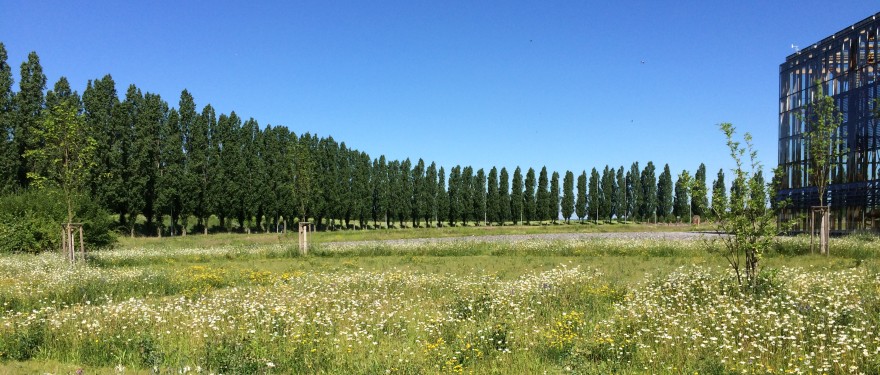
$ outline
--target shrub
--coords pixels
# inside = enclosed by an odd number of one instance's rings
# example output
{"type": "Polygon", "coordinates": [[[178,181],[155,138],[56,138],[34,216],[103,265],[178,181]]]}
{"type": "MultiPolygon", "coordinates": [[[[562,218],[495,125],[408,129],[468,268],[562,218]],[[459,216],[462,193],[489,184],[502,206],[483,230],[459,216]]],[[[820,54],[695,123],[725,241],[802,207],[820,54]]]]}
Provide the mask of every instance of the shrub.
{"type": "MultiPolygon", "coordinates": [[[[66,206],[61,192],[54,189],[29,189],[0,197],[0,253],[16,253],[21,252],[34,253],[56,249],[60,247],[61,224],[66,220],[66,206]]],[[[115,242],[115,237],[111,229],[111,220],[109,214],[93,201],[85,198],[78,202],[76,216],[78,221],[84,224],[84,240],[88,248],[106,247],[115,242]]]]}

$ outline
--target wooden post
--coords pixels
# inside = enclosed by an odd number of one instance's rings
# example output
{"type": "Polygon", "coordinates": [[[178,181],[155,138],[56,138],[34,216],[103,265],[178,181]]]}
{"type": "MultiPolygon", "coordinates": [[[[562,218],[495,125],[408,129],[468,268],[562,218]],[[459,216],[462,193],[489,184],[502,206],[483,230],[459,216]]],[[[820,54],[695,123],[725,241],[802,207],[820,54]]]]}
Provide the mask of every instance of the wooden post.
{"type": "Polygon", "coordinates": [[[308,222],[299,222],[299,246],[301,255],[308,255],[308,237],[309,231],[313,229],[312,223],[308,222]]]}

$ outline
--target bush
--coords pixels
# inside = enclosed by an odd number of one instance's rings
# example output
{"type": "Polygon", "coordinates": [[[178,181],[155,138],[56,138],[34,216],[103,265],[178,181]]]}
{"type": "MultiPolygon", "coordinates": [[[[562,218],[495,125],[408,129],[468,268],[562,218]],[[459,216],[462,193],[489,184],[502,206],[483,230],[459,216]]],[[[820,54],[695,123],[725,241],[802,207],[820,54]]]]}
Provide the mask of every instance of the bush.
{"type": "MultiPolygon", "coordinates": [[[[60,245],[61,224],[66,220],[66,206],[61,192],[54,189],[29,189],[0,197],[0,253],[17,253],[21,252],[34,253],[58,249],[60,245]]],[[[108,213],[92,200],[84,198],[77,203],[76,220],[83,223],[84,238],[87,248],[97,248],[106,247],[115,242],[115,236],[111,230],[112,221],[108,213]]]]}

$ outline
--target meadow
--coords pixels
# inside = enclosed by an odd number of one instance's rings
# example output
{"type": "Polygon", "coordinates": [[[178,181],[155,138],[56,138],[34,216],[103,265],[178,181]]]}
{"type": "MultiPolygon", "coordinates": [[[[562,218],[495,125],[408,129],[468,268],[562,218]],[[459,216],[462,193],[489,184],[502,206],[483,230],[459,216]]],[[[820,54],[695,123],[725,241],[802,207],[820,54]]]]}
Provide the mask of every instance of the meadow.
{"type": "MultiPolygon", "coordinates": [[[[815,374],[880,373],[880,267],[876,262],[880,241],[871,235],[832,239],[830,257],[809,254],[808,238],[781,238],[763,257],[760,289],[746,293],[738,289],[723,259],[707,250],[717,245],[710,238],[673,240],[648,236],[561,240],[358,243],[344,243],[346,234],[318,234],[309,256],[298,255],[295,236],[261,235],[213,235],[159,240],[125,239],[118,248],[92,253],[88,262],[71,266],[55,254],[1,256],[0,266],[0,373],[140,373],[269,374],[273,373],[392,374],[453,373],[500,374],[564,373],[815,374]]],[[[380,239],[382,235],[355,233],[349,239],[380,239]]]]}

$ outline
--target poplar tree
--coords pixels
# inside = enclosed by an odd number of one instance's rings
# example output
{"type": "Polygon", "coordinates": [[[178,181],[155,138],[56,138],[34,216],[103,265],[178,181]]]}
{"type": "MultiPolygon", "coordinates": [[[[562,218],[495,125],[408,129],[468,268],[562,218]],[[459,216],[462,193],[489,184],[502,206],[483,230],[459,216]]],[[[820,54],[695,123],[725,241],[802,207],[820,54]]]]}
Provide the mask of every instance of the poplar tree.
{"type": "Polygon", "coordinates": [[[524,209],[523,180],[522,173],[520,167],[517,167],[514,172],[513,176],[512,187],[510,198],[511,202],[511,218],[514,225],[518,224],[522,219],[524,209]]]}
{"type": "Polygon", "coordinates": [[[413,183],[411,173],[411,162],[409,158],[406,158],[400,165],[400,173],[398,174],[399,182],[399,186],[398,195],[395,201],[399,205],[398,212],[398,221],[401,227],[404,228],[404,222],[410,214],[412,209],[413,183]]]}
{"type": "Polygon", "coordinates": [[[14,95],[12,88],[14,82],[11,67],[7,62],[8,57],[4,44],[0,41],[0,195],[10,192],[18,187],[19,182],[17,178],[18,157],[16,154],[16,149],[13,136],[14,134],[14,95]]]}
{"type": "Polygon", "coordinates": [[[592,219],[597,222],[601,214],[602,196],[600,182],[601,178],[597,170],[594,167],[591,172],[589,182],[588,211],[588,215],[592,216],[592,219]]]}
{"type": "Polygon", "coordinates": [[[497,168],[493,166],[490,170],[488,174],[486,203],[487,205],[487,212],[486,225],[493,222],[497,223],[499,221],[500,213],[499,211],[500,207],[499,202],[498,173],[497,168]]]}
{"type": "Polygon", "coordinates": [[[96,142],[93,164],[89,171],[89,185],[91,194],[103,207],[110,207],[112,196],[110,180],[116,178],[115,174],[111,172],[113,168],[113,153],[112,147],[116,137],[115,132],[116,120],[114,114],[119,103],[114,81],[110,75],[106,75],[102,78],[88,81],[87,86],[82,96],[84,111],[84,121],[96,142]]]}
{"type": "Polygon", "coordinates": [[[529,168],[525,180],[525,188],[523,196],[524,203],[524,207],[523,211],[526,224],[529,225],[536,217],[536,197],[535,193],[536,177],[535,172],[533,168],[529,168]]]}
{"type": "Polygon", "coordinates": [[[176,234],[176,224],[183,210],[182,194],[186,192],[186,182],[181,178],[184,173],[183,136],[180,130],[180,117],[177,110],[171,110],[167,120],[162,124],[159,134],[161,145],[159,157],[161,167],[158,173],[158,183],[157,208],[159,213],[169,215],[171,224],[170,234],[176,234]]]}
{"type": "Polygon", "coordinates": [[[629,177],[628,194],[627,202],[630,215],[637,219],[645,220],[646,218],[642,216],[640,211],[642,207],[644,199],[643,194],[643,188],[641,182],[641,172],[638,162],[633,162],[628,173],[629,177]]]}
{"type": "Polygon", "coordinates": [[[574,193],[574,177],[572,171],[567,171],[563,179],[563,196],[561,205],[563,218],[566,224],[570,223],[570,219],[574,211],[575,204],[574,193]]]}
{"type": "Polygon", "coordinates": [[[695,174],[691,191],[691,205],[692,215],[697,215],[703,218],[707,217],[709,204],[707,195],[708,191],[706,183],[706,166],[701,162],[695,174]]]}
{"type": "Polygon", "coordinates": [[[442,222],[449,217],[449,197],[446,186],[445,168],[441,166],[438,172],[437,193],[437,214],[436,221],[438,227],[442,226],[442,222]]]}
{"type": "Polygon", "coordinates": [[[643,220],[648,221],[652,219],[656,222],[658,196],[657,195],[657,183],[655,175],[655,166],[650,160],[640,174],[640,182],[642,189],[642,199],[641,203],[640,214],[643,220]]]}
{"type": "MultiPolygon", "coordinates": [[[[161,213],[157,203],[159,192],[159,171],[161,163],[161,143],[160,134],[168,118],[168,104],[157,94],[148,93],[144,95],[142,107],[139,111],[134,130],[134,167],[140,172],[133,174],[133,181],[141,195],[140,206],[136,208],[145,216],[147,233],[152,233],[155,225],[154,219],[161,213]]],[[[176,149],[180,156],[181,171],[177,177],[181,182],[177,184],[176,192],[178,199],[186,187],[183,183],[185,172],[184,168],[185,162],[183,145],[186,135],[182,133],[181,148],[176,149]]],[[[184,228],[188,214],[183,214],[184,228]]]]}
{"type": "Polygon", "coordinates": [[[179,190],[180,207],[183,220],[183,234],[185,234],[188,227],[188,218],[192,215],[196,217],[198,227],[202,227],[206,216],[205,197],[208,182],[207,157],[209,151],[208,134],[208,121],[199,118],[193,98],[187,90],[182,90],[178,102],[178,109],[174,112],[176,125],[180,130],[183,140],[180,145],[185,153],[184,167],[176,177],[179,181],[179,190]]]}
{"type": "Polygon", "coordinates": [[[359,228],[366,229],[371,211],[371,189],[370,185],[371,173],[371,163],[369,155],[364,152],[358,152],[356,151],[352,153],[352,167],[353,175],[351,181],[351,200],[353,216],[357,219],[359,228]]]}
{"type": "Polygon", "coordinates": [[[690,194],[691,178],[687,170],[683,170],[679,175],[675,184],[674,190],[673,209],[673,215],[683,222],[690,222],[690,194]],[[683,221],[682,218],[686,218],[683,221]]]}
{"type": "Polygon", "coordinates": [[[14,98],[14,123],[12,138],[17,159],[17,174],[18,185],[22,187],[28,187],[29,183],[27,174],[34,171],[31,162],[25,159],[25,153],[36,151],[43,147],[39,134],[43,131],[42,114],[45,99],[43,91],[46,87],[46,77],[43,73],[39,58],[35,51],[28,54],[28,61],[21,63],[19,89],[14,98]]]}
{"type": "Polygon", "coordinates": [[[475,213],[472,204],[476,193],[473,182],[474,176],[474,172],[472,166],[466,166],[462,169],[462,173],[458,183],[458,190],[460,197],[458,200],[458,208],[461,222],[463,226],[467,225],[469,220],[475,217],[475,213]]]}
{"type": "Polygon", "coordinates": [[[626,194],[627,190],[627,183],[623,166],[620,166],[617,171],[614,187],[613,214],[616,215],[619,222],[624,222],[628,215],[626,206],[627,200],[626,194]]]}
{"type": "Polygon", "coordinates": [[[505,167],[501,168],[499,180],[499,200],[497,204],[499,212],[498,223],[503,226],[506,221],[511,220],[512,216],[511,211],[511,201],[509,185],[509,178],[508,173],[505,167]]]}
{"type": "Polygon", "coordinates": [[[436,163],[432,162],[428,168],[426,174],[425,187],[425,191],[427,203],[425,213],[424,211],[424,216],[426,227],[430,227],[432,222],[436,219],[438,212],[438,173],[436,163]]]}
{"type": "MultiPolygon", "coordinates": [[[[213,146],[211,142],[211,135],[216,132],[217,120],[213,107],[209,104],[202,109],[201,114],[196,114],[196,108],[193,98],[185,89],[180,96],[178,110],[182,126],[191,128],[190,132],[192,139],[187,143],[189,169],[188,170],[188,189],[185,193],[186,210],[196,216],[198,226],[203,229],[204,234],[208,233],[209,219],[212,213],[211,190],[216,179],[212,174],[215,169],[216,160],[212,159],[213,151],[213,146]]],[[[280,140],[276,132],[267,141],[267,151],[274,157],[266,159],[276,163],[281,159],[280,140]]],[[[272,180],[273,176],[277,180],[276,170],[269,168],[270,191],[276,194],[280,193],[280,182],[272,180]]],[[[281,197],[273,199],[277,202],[281,197]]],[[[272,211],[277,213],[277,209],[272,211]]]]}
{"type": "Polygon", "coordinates": [[[581,224],[587,215],[588,201],[587,179],[585,170],[580,174],[577,181],[577,199],[575,205],[575,211],[581,224]]]}
{"type": "Polygon", "coordinates": [[[549,211],[550,207],[550,197],[548,175],[546,166],[543,166],[539,174],[536,198],[535,218],[540,222],[549,219],[550,215],[549,211]]]}
{"type": "Polygon", "coordinates": [[[660,176],[657,187],[658,203],[657,212],[658,218],[667,221],[672,213],[673,193],[673,186],[671,173],[668,164],[666,164],[663,171],[660,176]]]}
{"type": "Polygon", "coordinates": [[[723,169],[719,169],[717,177],[713,182],[712,201],[712,206],[713,218],[717,219],[727,211],[727,198],[725,180],[725,175],[723,169]]]}
{"type": "Polygon", "coordinates": [[[554,225],[559,217],[560,207],[560,196],[559,177],[559,173],[554,171],[551,177],[549,211],[550,215],[550,219],[554,225]]]}
{"type": "Polygon", "coordinates": [[[422,216],[426,210],[427,196],[425,184],[425,166],[424,162],[420,157],[412,171],[411,177],[412,191],[411,202],[412,224],[413,228],[417,227],[422,216]]]}
{"type": "Polygon", "coordinates": [[[390,182],[389,178],[388,167],[385,156],[381,155],[376,164],[377,168],[374,169],[375,186],[377,190],[376,210],[378,218],[384,221],[386,228],[390,228],[390,201],[391,197],[390,190],[390,182]]]}
{"type": "Polygon", "coordinates": [[[475,221],[477,225],[480,225],[481,220],[485,221],[487,213],[487,206],[486,176],[484,171],[481,167],[475,174],[472,185],[473,195],[473,210],[475,221]]]}
{"type": "Polygon", "coordinates": [[[114,178],[108,182],[111,196],[110,205],[111,209],[119,215],[119,223],[133,238],[136,220],[143,197],[139,188],[135,183],[136,177],[140,172],[136,166],[136,160],[134,143],[135,137],[135,125],[143,100],[143,96],[140,90],[133,83],[127,90],[125,100],[116,107],[113,115],[114,123],[114,136],[112,140],[111,155],[112,164],[110,172],[114,178]]]}
{"type": "Polygon", "coordinates": [[[460,217],[461,209],[460,201],[462,197],[460,192],[461,184],[460,182],[461,178],[461,167],[457,165],[450,170],[448,185],[448,209],[449,207],[447,218],[450,226],[454,226],[456,221],[460,217]]]}
{"type": "Polygon", "coordinates": [[[601,218],[607,218],[607,222],[611,222],[613,214],[614,202],[614,190],[615,174],[613,169],[606,165],[601,176],[600,205],[601,218]]]}

